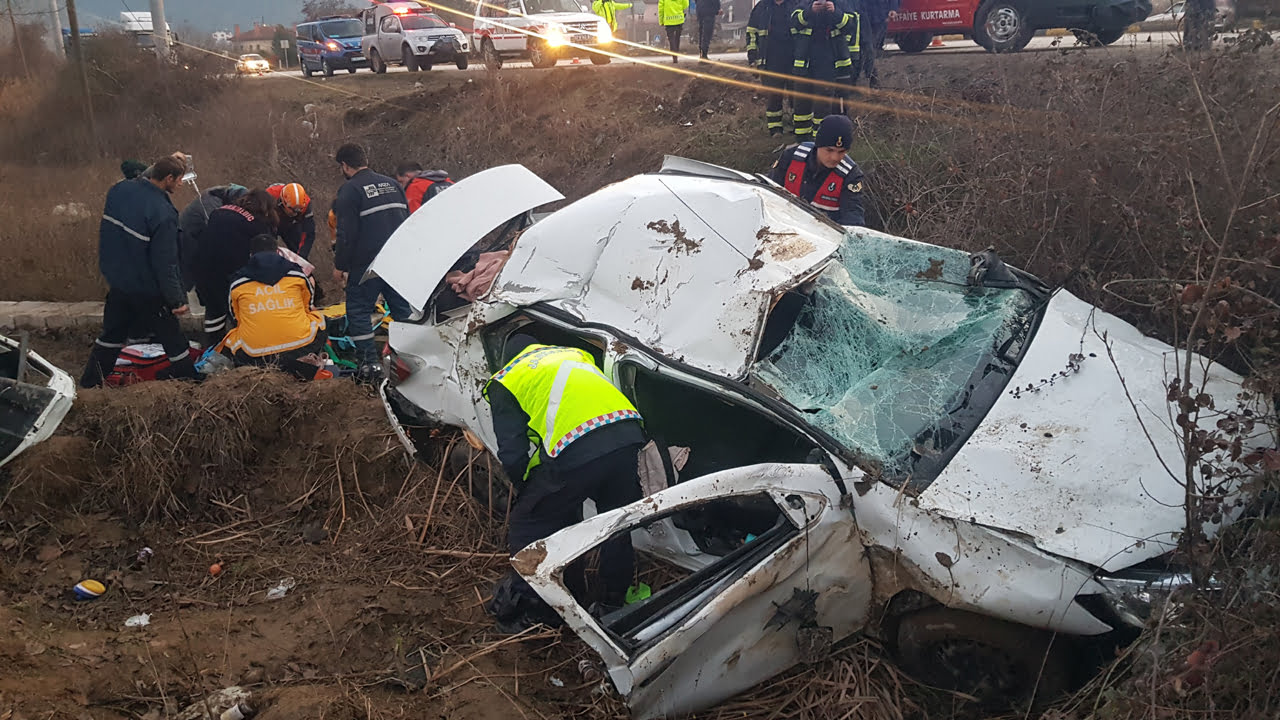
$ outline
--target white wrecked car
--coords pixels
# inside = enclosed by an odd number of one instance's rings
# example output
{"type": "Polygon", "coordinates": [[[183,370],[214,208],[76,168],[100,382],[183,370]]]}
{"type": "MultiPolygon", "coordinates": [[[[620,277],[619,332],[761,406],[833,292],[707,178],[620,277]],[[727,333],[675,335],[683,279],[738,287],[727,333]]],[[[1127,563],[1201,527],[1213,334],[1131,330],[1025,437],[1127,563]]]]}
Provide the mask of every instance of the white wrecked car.
{"type": "MultiPolygon", "coordinates": [[[[638,718],[664,717],[708,707],[866,630],[885,638],[908,669],[932,683],[984,695],[1052,693],[1068,684],[1085,637],[1109,643],[1141,625],[1147,590],[1182,582],[1162,562],[1183,525],[1182,488],[1156,458],[1181,459],[1164,395],[1174,369],[1173,351],[1120,320],[982,254],[971,270],[969,254],[869,231],[836,227],[762,178],[671,158],[660,171],[612,184],[531,224],[531,210],[563,197],[522,166],[497,167],[456,184],[446,203],[425,205],[393,236],[371,268],[426,314],[422,323],[392,323],[388,411],[406,425],[442,423],[467,429],[493,453],[496,445],[481,387],[496,369],[505,339],[518,330],[546,342],[586,348],[643,414],[648,432],[667,446],[690,448],[678,480],[630,506],[595,516],[522,550],[512,564],[604,660],[613,682],[638,718]],[[648,599],[597,618],[562,585],[562,569],[615,534],[630,532],[637,549],[682,568],[683,576],[657,588],[648,599]],[[482,247],[511,249],[495,281],[459,294],[440,279],[482,238],[482,247]],[[1153,438],[1147,441],[1109,353],[1153,438]]],[[[1204,361],[1211,392],[1225,400],[1237,396],[1240,377],[1204,361]]]]}
{"type": "Polygon", "coordinates": [[[16,340],[0,334],[0,468],[24,450],[50,437],[72,406],[75,396],[75,382],[70,376],[37,354],[29,350],[24,339],[16,340]]]}

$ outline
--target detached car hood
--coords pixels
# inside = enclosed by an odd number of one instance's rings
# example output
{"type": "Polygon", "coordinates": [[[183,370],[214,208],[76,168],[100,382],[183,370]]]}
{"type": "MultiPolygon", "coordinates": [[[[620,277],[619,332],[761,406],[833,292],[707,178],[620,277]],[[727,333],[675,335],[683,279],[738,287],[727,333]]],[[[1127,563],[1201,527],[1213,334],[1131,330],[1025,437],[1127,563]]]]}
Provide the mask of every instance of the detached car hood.
{"type": "MultiPolygon", "coordinates": [[[[1063,291],[1052,297],[1039,331],[1005,391],[956,457],[919,497],[920,506],[961,521],[974,522],[1029,537],[1040,549],[1112,572],[1172,550],[1184,524],[1182,473],[1183,459],[1172,406],[1164,400],[1169,380],[1180,374],[1179,357],[1170,346],[1142,335],[1137,329],[1063,291]],[[1075,370],[1067,366],[1073,354],[1080,356],[1075,370]]],[[[1197,355],[1194,373],[1209,378],[1206,390],[1219,410],[1235,409],[1242,377],[1197,355]]]]}

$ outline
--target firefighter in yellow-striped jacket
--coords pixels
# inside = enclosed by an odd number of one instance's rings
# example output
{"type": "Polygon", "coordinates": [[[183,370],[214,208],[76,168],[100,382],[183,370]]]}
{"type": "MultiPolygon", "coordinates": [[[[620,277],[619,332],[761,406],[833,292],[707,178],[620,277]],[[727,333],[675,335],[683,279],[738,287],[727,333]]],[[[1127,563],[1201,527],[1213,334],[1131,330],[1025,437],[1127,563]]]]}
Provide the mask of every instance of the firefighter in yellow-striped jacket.
{"type": "Polygon", "coordinates": [[[791,85],[790,77],[795,59],[795,44],[791,29],[791,13],[798,8],[799,0],[761,0],[753,7],[746,30],[748,62],[760,71],[760,79],[766,91],[766,124],[770,135],[781,135],[784,131],[784,98],[791,85]]]}
{"type": "Polygon", "coordinates": [[[857,34],[858,21],[857,14],[848,10],[847,0],[800,0],[800,4],[791,14],[791,30],[794,40],[793,74],[797,77],[794,129],[797,140],[803,142],[811,138],[815,113],[820,117],[829,113],[836,106],[836,98],[844,95],[838,87],[851,85],[853,79],[850,32],[857,34]]]}

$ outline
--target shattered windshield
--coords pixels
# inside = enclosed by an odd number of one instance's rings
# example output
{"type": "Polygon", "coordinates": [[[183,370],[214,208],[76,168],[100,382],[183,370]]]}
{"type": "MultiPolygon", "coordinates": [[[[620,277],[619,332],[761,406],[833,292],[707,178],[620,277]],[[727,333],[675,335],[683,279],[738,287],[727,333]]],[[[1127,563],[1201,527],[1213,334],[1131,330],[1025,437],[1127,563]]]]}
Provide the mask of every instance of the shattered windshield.
{"type": "Polygon", "coordinates": [[[982,419],[1008,381],[1042,309],[1038,296],[1030,290],[966,286],[969,262],[967,253],[870,233],[848,232],[838,258],[815,282],[798,290],[803,303],[787,336],[756,365],[755,376],[800,411],[807,421],[879,468],[885,481],[922,491],[982,419]]]}

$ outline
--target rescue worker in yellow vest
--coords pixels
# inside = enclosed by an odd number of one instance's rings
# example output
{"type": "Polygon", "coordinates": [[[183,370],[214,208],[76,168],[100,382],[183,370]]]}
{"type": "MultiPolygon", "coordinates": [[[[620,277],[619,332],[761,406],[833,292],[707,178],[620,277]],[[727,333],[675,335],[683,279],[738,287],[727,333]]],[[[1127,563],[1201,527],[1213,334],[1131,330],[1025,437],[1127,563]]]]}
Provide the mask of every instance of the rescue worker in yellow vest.
{"type": "Polygon", "coordinates": [[[814,141],[801,143],[785,149],[770,171],[770,178],[791,193],[827,215],[832,221],[845,226],[865,226],[863,196],[864,173],[847,153],[853,139],[852,124],[848,116],[836,114],[822,118],[814,141]]]}
{"type": "MultiPolygon", "coordinates": [[[[641,499],[636,456],[647,440],[638,411],[598,368],[590,354],[577,348],[541,345],[528,335],[518,334],[507,341],[504,351],[505,366],[491,378],[482,391],[491,408],[499,460],[519,494],[508,514],[508,545],[512,555],[530,544],[582,520],[583,501],[590,498],[601,513],[641,499]]],[[[489,608],[502,630],[517,631],[538,622],[559,625],[559,618],[513,570],[495,589],[489,608]]],[[[614,539],[602,545],[599,565],[603,591],[600,601],[605,606],[621,606],[633,576],[634,559],[629,536],[614,539]]],[[[580,599],[584,599],[585,583],[578,568],[566,576],[566,586],[580,599]]]]}
{"type": "Polygon", "coordinates": [[[301,362],[299,358],[323,352],[327,341],[324,316],[313,307],[314,289],[313,280],[305,274],[300,266],[277,253],[277,241],[274,235],[261,234],[251,239],[250,245],[251,255],[247,265],[233,275],[229,295],[229,310],[237,325],[225,337],[223,351],[238,365],[278,365],[281,369],[302,379],[313,379],[318,365],[301,362]]]}
{"type": "Polygon", "coordinates": [[[631,3],[616,2],[616,0],[593,0],[591,8],[593,13],[605,19],[610,28],[611,32],[616,33],[618,29],[617,11],[623,9],[628,9],[632,7],[631,3]]]}

